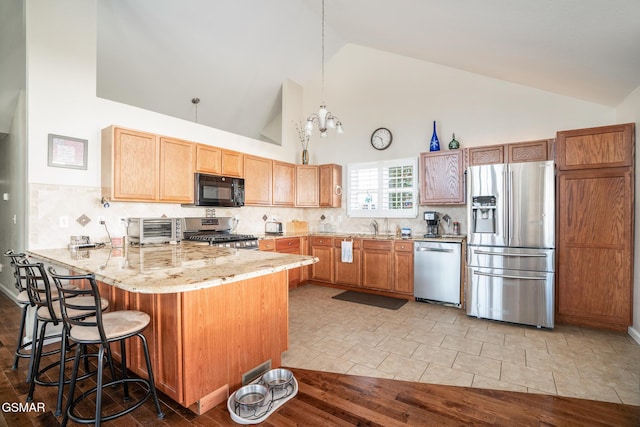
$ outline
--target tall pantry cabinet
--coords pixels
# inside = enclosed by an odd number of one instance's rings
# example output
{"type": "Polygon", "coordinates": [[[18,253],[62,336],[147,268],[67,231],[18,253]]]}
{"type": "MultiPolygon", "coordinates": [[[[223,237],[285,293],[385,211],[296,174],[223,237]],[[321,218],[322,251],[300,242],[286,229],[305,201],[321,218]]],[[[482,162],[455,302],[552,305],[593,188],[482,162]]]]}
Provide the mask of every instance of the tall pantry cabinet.
{"type": "Polygon", "coordinates": [[[565,323],[625,331],[632,321],[633,287],[634,195],[635,124],[618,125],[558,132],[556,140],[557,183],[557,255],[556,322],[565,323]]]}

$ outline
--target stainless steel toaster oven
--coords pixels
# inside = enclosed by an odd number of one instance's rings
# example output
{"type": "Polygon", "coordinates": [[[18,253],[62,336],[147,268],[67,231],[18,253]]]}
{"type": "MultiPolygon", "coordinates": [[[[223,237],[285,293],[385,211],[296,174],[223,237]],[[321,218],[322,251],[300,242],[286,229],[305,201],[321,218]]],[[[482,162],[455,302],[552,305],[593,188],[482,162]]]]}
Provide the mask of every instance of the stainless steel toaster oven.
{"type": "Polygon", "coordinates": [[[129,218],[127,225],[127,234],[129,241],[133,244],[147,244],[176,243],[182,239],[182,218],[129,218]]]}

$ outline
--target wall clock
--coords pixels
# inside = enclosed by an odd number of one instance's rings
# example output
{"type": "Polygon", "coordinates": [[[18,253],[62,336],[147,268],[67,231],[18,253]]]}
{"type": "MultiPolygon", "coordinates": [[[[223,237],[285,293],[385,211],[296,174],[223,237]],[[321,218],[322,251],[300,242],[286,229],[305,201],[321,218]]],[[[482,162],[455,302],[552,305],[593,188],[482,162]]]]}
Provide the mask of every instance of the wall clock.
{"type": "Polygon", "coordinates": [[[378,128],[372,133],[371,138],[371,144],[375,149],[379,150],[383,150],[389,147],[392,141],[392,133],[386,128],[378,128]]]}

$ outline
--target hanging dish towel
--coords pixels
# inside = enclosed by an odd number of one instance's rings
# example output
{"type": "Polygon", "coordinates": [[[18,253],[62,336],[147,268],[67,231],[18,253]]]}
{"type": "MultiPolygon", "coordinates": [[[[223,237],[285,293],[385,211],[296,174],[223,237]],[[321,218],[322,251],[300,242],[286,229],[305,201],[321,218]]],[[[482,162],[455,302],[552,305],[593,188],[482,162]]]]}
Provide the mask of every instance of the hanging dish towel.
{"type": "Polygon", "coordinates": [[[353,240],[349,241],[343,240],[341,243],[341,261],[344,263],[352,263],[353,261],[353,240]]]}

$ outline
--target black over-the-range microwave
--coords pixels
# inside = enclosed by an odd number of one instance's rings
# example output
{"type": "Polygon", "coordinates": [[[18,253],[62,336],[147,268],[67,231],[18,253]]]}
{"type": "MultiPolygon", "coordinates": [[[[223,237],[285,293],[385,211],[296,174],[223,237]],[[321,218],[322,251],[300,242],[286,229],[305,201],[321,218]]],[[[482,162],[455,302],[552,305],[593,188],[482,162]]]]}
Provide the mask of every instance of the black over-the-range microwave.
{"type": "Polygon", "coordinates": [[[211,175],[199,173],[195,173],[194,186],[194,206],[225,207],[239,207],[244,205],[244,179],[240,178],[223,176],[211,175]]]}

